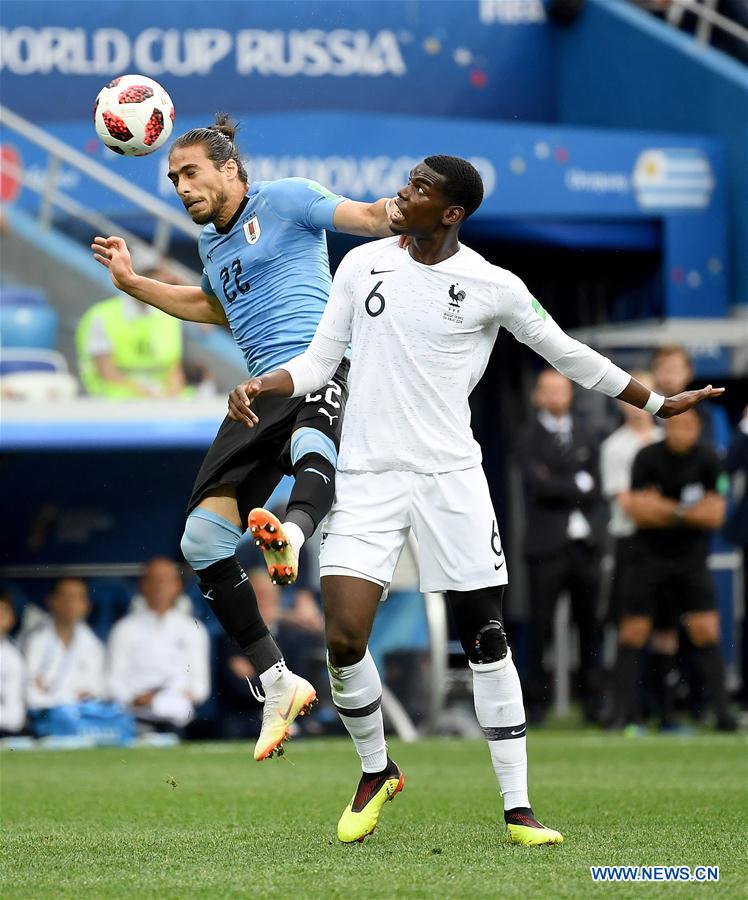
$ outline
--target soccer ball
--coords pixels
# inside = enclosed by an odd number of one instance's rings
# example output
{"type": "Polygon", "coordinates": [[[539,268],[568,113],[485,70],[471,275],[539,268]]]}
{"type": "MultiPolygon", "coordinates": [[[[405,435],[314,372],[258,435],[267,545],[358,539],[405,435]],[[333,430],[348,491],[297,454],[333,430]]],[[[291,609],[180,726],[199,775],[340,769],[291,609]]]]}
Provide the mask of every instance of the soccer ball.
{"type": "Polygon", "coordinates": [[[162,86],[152,79],[141,75],[124,75],[109,82],[99,93],[94,103],[93,114],[95,129],[102,142],[113,152],[127,156],[143,156],[155,151],[165,144],[172,132],[174,113],[172,101],[162,86]]]}

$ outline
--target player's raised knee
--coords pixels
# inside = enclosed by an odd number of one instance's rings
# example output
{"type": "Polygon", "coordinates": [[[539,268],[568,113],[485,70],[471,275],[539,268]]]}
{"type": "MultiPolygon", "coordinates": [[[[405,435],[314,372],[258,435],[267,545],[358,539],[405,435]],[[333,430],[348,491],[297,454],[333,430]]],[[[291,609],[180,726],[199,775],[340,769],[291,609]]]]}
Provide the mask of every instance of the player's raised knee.
{"type": "Polygon", "coordinates": [[[198,507],[188,514],[180,544],[183,556],[195,571],[199,571],[223,559],[233,556],[242,531],[238,527],[222,517],[205,509],[198,507]]]}

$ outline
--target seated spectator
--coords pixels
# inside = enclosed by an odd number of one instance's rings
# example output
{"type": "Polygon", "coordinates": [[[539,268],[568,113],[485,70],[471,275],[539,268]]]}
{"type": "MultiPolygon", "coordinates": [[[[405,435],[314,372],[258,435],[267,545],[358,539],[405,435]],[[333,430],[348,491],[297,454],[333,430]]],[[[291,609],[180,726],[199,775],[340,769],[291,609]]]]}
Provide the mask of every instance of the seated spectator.
{"type": "MultiPolygon", "coordinates": [[[[614,724],[624,726],[634,714],[638,692],[640,651],[649,640],[654,623],[676,629],[681,620],[695,649],[695,660],[708,690],[719,730],[734,731],[737,725],[729,707],[725,683],[724,663],[719,643],[719,622],[714,584],[708,568],[709,534],[723,525],[726,508],[726,478],[721,475],[718,455],[700,440],[701,420],[695,409],[665,421],[665,440],[641,449],[634,461],[627,513],[636,525],[636,554],[629,559],[625,579],[631,582],[621,591],[627,602],[621,618],[615,678],[616,706],[614,724]]],[[[673,726],[673,676],[677,646],[671,652],[667,668],[661,659],[657,690],[661,723],[666,729],[673,726]]],[[[658,656],[665,657],[665,647],[660,647],[658,656]]]]}
{"type": "Polygon", "coordinates": [[[8,636],[15,626],[16,620],[15,610],[10,595],[0,593],[0,738],[17,734],[23,729],[26,718],[24,662],[21,653],[8,636]]]}
{"type": "Polygon", "coordinates": [[[91,699],[101,698],[104,694],[104,652],[103,645],[84,621],[90,611],[89,593],[85,581],[75,578],[63,578],[56,583],[47,601],[51,619],[35,628],[29,633],[25,643],[27,702],[30,710],[41,710],[91,699]]]}
{"type": "MultiPolygon", "coordinates": [[[[167,397],[181,394],[187,390],[182,360],[182,326],[180,320],[122,293],[93,305],[81,319],[76,332],[79,371],[82,383],[90,395],[109,398],[128,399],[143,397],[167,397]]],[[[150,249],[140,249],[137,265],[143,274],[171,284],[179,282],[150,249]]]]}
{"type": "Polygon", "coordinates": [[[158,731],[179,731],[192,719],[195,707],[206,700],[210,693],[209,641],[205,627],[190,615],[176,607],[177,601],[182,596],[183,584],[177,565],[167,558],[155,558],[148,563],[140,583],[143,606],[138,606],[113,627],[109,640],[109,693],[112,698],[128,706],[139,721],[150,724],[158,731]]]}

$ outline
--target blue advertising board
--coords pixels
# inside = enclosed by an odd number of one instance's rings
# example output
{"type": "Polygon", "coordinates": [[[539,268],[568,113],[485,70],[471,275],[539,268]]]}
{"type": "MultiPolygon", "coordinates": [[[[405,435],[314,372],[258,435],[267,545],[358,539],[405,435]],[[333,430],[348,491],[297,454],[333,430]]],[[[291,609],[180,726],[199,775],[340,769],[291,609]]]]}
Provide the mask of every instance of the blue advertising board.
{"type": "Polygon", "coordinates": [[[233,112],[315,109],[362,110],[539,121],[553,117],[551,30],[541,0],[461,0],[457,3],[420,0],[372,3],[325,0],[258,2],[254,0],[164,0],[78,0],[69,4],[55,0],[4,0],[0,33],[0,70],[4,84],[4,103],[31,120],[82,119],[89,115],[94,96],[112,77],[130,72],[147,75],[165,83],[181,114],[212,113],[218,105],[233,112]]]}
{"type": "MultiPolygon", "coordinates": [[[[477,121],[367,114],[306,112],[253,114],[243,118],[242,146],[252,180],[268,180],[292,175],[308,177],[357,200],[393,195],[406,180],[411,166],[430,153],[450,153],[471,159],[483,176],[486,198],[474,218],[476,223],[510,220],[536,224],[551,221],[596,223],[662,223],[662,246],[668,315],[720,316],[726,311],[725,193],[721,144],[704,136],[610,131],[541,125],[515,125],[477,121]]],[[[74,124],[47,123],[51,133],[181,210],[181,205],[166,175],[168,159],[165,151],[134,160],[114,155],[98,141],[89,122],[74,124]]],[[[65,165],[59,173],[59,188],[84,205],[138,228],[139,211],[124,199],[65,165]]],[[[0,134],[3,151],[12,150],[32,180],[45,184],[46,154],[8,131],[0,134]]],[[[177,111],[176,132],[206,123],[206,119],[180,115],[177,111]]],[[[32,210],[39,204],[38,195],[23,189],[17,202],[32,210]]]]}

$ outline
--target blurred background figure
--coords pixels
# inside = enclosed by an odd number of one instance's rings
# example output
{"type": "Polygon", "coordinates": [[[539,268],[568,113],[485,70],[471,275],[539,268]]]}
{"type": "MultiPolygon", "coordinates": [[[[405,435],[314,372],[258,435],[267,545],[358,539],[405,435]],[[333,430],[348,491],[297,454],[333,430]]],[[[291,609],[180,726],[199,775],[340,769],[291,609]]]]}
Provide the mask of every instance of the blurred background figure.
{"type": "Polygon", "coordinates": [[[90,612],[89,592],[85,581],[75,578],[63,578],[57,582],[47,600],[51,619],[35,628],[28,634],[24,647],[26,666],[27,701],[29,710],[42,710],[92,699],[101,699],[105,694],[104,659],[104,647],[84,620],[90,612]]]}
{"type": "MultiPolygon", "coordinates": [[[[654,382],[653,389],[664,396],[672,396],[686,390],[693,381],[693,368],[689,355],[683,347],[676,345],[666,345],[657,349],[652,355],[650,366],[654,382]]],[[[730,424],[724,407],[718,404],[705,404],[697,405],[696,410],[701,421],[701,432],[700,439],[713,447],[720,456],[724,456],[730,440],[730,424]]]]}
{"type": "Polygon", "coordinates": [[[677,639],[674,648],[659,647],[655,689],[660,723],[666,729],[674,726],[674,696],[678,625],[681,620],[694,648],[694,657],[716,716],[716,728],[732,732],[737,726],[728,704],[723,658],[719,644],[719,619],[716,607],[715,591],[708,565],[709,534],[721,527],[725,519],[727,486],[716,453],[701,440],[701,419],[694,410],[665,422],[665,439],[641,450],[634,460],[628,514],[636,524],[636,551],[623,576],[627,607],[619,628],[619,648],[614,681],[616,698],[615,725],[623,726],[635,716],[639,692],[640,651],[648,642],[654,623],[671,628],[677,639]]]}
{"type": "Polygon", "coordinates": [[[549,641],[555,608],[561,592],[568,591],[573,618],[579,632],[579,667],[577,685],[585,719],[595,720],[599,662],[599,632],[597,608],[600,562],[600,543],[604,530],[604,509],[600,494],[598,450],[593,440],[572,413],[573,387],[568,379],[551,368],[538,374],[532,399],[536,412],[535,420],[522,433],[517,444],[517,459],[524,485],[526,512],[525,556],[528,574],[529,606],[528,676],[525,682],[528,715],[534,723],[544,720],[551,697],[544,657],[549,641]]]}
{"type": "Polygon", "coordinates": [[[139,721],[148,724],[158,731],[179,731],[193,718],[195,707],[207,699],[210,693],[210,672],[208,635],[204,626],[177,605],[183,591],[182,579],[175,563],[170,559],[158,557],[148,563],[140,583],[141,596],[144,601],[115,625],[109,637],[109,693],[112,698],[128,706],[139,721]]]}
{"type": "MultiPolygon", "coordinates": [[[[603,494],[610,503],[610,515],[607,532],[612,540],[611,554],[613,559],[608,606],[608,617],[618,626],[622,617],[626,617],[629,606],[637,600],[627,592],[636,591],[636,580],[628,576],[639,557],[635,536],[636,526],[629,514],[632,502],[631,487],[631,477],[634,460],[640,450],[663,438],[663,432],[657,420],[649,413],[624,403],[618,403],[620,410],[624,417],[624,423],[602,443],[600,453],[600,469],[603,494]]],[[[649,372],[636,372],[634,376],[649,388],[653,389],[653,379],[649,372]]],[[[652,638],[654,653],[658,652],[658,641],[663,636],[656,630],[652,638]]],[[[663,637],[668,643],[666,648],[668,655],[673,653],[671,635],[663,637]]],[[[612,710],[606,710],[606,719],[610,716],[612,710]]]]}
{"type": "Polygon", "coordinates": [[[0,737],[12,736],[22,731],[26,720],[25,683],[24,661],[20,652],[9,636],[16,624],[16,615],[11,596],[3,593],[0,596],[0,737]]]}
{"type": "MultiPolygon", "coordinates": [[[[81,319],[76,332],[76,340],[80,378],[88,394],[111,399],[129,399],[141,397],[173,397],[185,393],[187,386],[182,360],[183,352],[182,325],[180,321],[123,293],[118,294],[93,305],[81,319]]],[[[148,248],[138,248],[133,254],[133,266],[144,275],[171,284],[179,283],[179,278],[148,248]]]]}
{"type": "Polygon", "coordinates": [[[725,463],[727,471],[734,478],[736,503],[731,512],[725,531],[727,539],[742,551],[743,561],[743,608],[741,648],[741,699],[744,708],[748,709],[748,407],[746,407],[739,425],[735,430],[725,463]]]}

